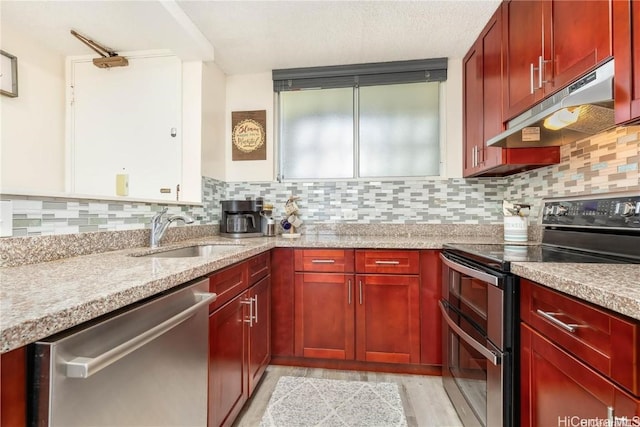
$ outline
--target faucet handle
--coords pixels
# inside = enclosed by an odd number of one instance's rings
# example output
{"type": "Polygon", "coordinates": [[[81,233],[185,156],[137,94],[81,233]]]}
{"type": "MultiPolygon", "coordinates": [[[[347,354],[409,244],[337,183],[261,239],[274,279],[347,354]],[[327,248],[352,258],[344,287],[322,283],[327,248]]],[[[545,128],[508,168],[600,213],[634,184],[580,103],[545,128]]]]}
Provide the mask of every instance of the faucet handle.
{"type": "Polygon", "coordinates": [[[163,215],[168,211],[168,207],[166,207],[161,210],[161,211],[154,214],[151,220],[152,223],[156,223],[160,221],[163,215]]]}

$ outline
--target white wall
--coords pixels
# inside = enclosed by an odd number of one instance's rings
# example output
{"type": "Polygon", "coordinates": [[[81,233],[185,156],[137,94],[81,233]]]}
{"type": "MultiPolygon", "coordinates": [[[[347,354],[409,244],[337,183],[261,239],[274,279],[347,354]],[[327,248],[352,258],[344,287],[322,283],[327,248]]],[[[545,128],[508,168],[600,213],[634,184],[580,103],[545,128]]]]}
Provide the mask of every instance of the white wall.
{"type": "Polygon", "coordinates": [[[274,100],[272,77],[271,72],[256,74],[227,76],[226,97],[226,124],[225,149],[226,169],[225,180],[230,182],[237,181],[253,182],[258,181],[274,181],[274,157],[275,149],[274,145],[273,98],[274,100]],[[266,131],[267,159],[263,161],[232,161],[231,142],[231,112],[236,111],[252,111],[254,110],[266,110],[266,131]]]}
{"type": "Polygon", "coordinates": [[[224,181],[226,170],[225,148],[226,136],[226,75],[212,62],[203,63],[202,76],[202,144],[201,148],[202,162],[202,175],[224,181]]]}
{"type": "Polygon", "coordinates": [[[445,85],[444,114],[444,159],[445,163],[443,173],[446,178],[461,178],[463,170],[463,141],[462,143],[463,133],[462,105],[463,99],[462,62],[460,59],[449,59],[448,63],[447,78],[445,85]]]}
{"type": "MultiPolygon", "coordinates": [[[[225,148],[226,168],[225,180],[229,182],[244,182],[271,181],[275,180],[274,163],[275,158],[273,110],[274,98],[271,72],[258,74],[227,76],[227,82],[226,103],[227,107],[225,148]],[[267,113],[267,161],[231,161],[231,112],[257,110],[265,109],[267,113]]],[[[460,59],[449,60],[447,81],[443,86],[444,97],[442,101],[442,107],[444,115],[442,126],[443,147],[443,176],[447,178],[462,178],[462,64],[460,59]]]]}
{"type": "Polygon", "coordinates": [[[64,57],[43,48],[3,21],[1,36],[1,48],[18,58],[18,98],[0,97],[1,136],[0,145],[0,191],[40,191],[61,192],[65,191],[65,96],[64,92],[65,74],[64,57]]]}

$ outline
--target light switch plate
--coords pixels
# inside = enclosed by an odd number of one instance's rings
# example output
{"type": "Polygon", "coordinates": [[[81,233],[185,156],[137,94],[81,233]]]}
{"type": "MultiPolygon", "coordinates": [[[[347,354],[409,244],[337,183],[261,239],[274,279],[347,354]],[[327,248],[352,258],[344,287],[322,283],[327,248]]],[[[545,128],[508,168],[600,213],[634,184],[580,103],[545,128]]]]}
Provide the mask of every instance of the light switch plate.
{"type": "Polygon", "coordinates": [[[13,223],[12,219],[13,214],[12,203],[11,201],[0,201],[0,237],[9,237],[13,235],[13,223]]]}

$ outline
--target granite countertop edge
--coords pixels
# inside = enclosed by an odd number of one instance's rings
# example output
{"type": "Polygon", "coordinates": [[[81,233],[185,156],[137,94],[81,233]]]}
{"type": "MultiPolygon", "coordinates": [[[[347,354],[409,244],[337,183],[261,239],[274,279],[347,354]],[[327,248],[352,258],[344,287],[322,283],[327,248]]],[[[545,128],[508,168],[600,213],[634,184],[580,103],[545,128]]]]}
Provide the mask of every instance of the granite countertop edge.
{"type": "MultiPolygon", "coordinates": [[[[203,276],[276,247],[403,249],[441,249],[444,243],[503,243],[498,237],[482,236],[444,236],[422,237],[314,235],[293,239],[279,237],[230,240],[222,237],[197,238],[162,247],[159,251],[200,244],[235,245],[223,254],[212,257],[178,258],[139,257],[155,251],[148,248],[127,249],[48,262],[0,269],[0,327],[1,339],[0,354],[34,342],[203,276]]],[[[611,289],[601,289],[590,274],[584,274],[581,284],[577,274],[566,265],[559,265],[549,270],[543,264],[521,263],[513,262],[513,273],[636,319],[640,319],[640,291],[627,288],[624,294],[611,289]]],[[[616,277],[616,267],[599,267],[605,276],[616,277]]]]}

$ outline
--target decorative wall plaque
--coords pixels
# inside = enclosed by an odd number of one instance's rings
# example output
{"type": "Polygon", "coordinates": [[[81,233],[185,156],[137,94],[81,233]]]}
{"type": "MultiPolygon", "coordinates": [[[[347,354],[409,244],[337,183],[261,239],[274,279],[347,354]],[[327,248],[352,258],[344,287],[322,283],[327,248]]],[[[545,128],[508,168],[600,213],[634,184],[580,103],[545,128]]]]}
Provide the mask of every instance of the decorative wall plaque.
{"type": "Polygon", "coordinates": [[[266,110],[260,110],[258,111],[232,112],[232,161],[253,160],[266,160],[266,110]]]}

